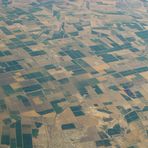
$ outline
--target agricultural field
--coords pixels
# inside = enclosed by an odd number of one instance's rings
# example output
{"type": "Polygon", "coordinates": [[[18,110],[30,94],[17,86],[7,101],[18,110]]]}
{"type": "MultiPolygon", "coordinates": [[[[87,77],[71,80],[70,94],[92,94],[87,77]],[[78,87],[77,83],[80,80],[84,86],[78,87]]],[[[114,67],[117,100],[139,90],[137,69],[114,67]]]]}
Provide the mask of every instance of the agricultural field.
{"type": "Polygon", "coordinates": [[[0,0],[0,148],[107,148],[147,148],[148,144],[148,0],[0,0]]]}

